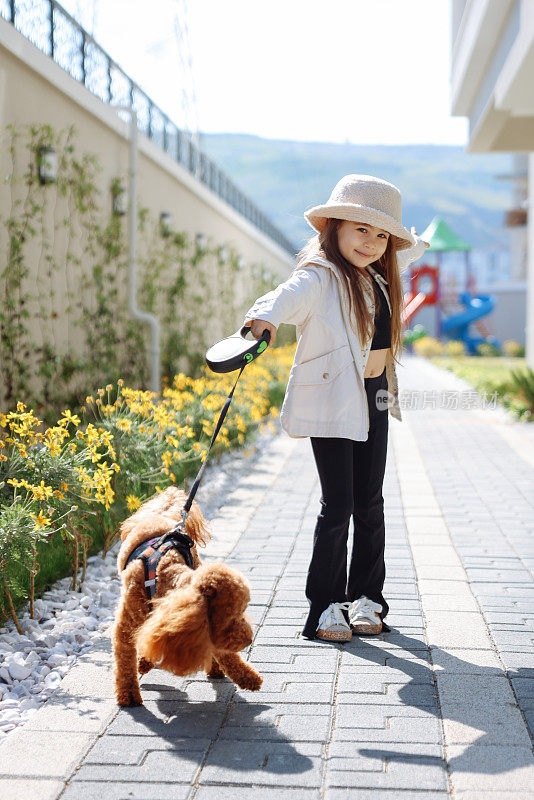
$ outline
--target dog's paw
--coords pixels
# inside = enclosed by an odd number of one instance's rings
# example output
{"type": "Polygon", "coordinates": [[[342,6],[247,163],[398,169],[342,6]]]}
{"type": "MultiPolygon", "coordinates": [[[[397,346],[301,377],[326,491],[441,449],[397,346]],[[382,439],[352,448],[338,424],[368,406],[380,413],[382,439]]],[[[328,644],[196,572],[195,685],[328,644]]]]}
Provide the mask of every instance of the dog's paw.
{"type": "Polygon", "coordinates": [[[148,673],[154,666],[150,661],[141,656],[138,661],[138,672],[142,675],[148,673]]]}
{"type": "Polygon", "coordinates": [[[207,678],[224,678],[225,674],[217,663],[213,662],[211,667],[207,674],[207,678]]]}
{"type": "Polygon", "coordinates": [[[240,688],[253,691],[258,691],[263,683],[263,678],[260,674],[255,672],[251,672],[244,675],[237,682],[240,688]]]}
{"type": "Polygon", "coordinates": [[[126,707],[133,707],[142,705],[143,701],[139,690],[131,689],[133,690],[127,690],[121,691],[117,693],[117,702],[119,706],[126,707]]]}

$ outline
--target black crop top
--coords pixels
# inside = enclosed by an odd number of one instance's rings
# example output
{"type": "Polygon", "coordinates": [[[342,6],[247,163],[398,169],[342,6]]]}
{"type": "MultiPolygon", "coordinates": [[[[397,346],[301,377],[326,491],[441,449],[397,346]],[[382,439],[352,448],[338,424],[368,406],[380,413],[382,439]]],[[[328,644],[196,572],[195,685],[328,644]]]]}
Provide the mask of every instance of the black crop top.
{"type": "Polygon", "coordinates": [[[391,347],[391,317],[387,301],[383,293],[379,288],[375,286],[375,315],[374,317],[375,331],[371,345],[370,350],[386,349],[391,347]]]}

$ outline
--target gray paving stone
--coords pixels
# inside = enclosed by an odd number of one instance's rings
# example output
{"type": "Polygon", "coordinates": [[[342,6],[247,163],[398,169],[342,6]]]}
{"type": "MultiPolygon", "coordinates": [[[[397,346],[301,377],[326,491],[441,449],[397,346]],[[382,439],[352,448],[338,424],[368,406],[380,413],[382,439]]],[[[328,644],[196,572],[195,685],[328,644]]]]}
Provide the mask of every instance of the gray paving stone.
{"type": "Polygon", "coordinates": [[[180,701],[157,700],[145,702],[143,706],[122,710],[106,731],[111,734],[131,735],[174,736],[187,736],[193,738],[213,737],[217,734],[226,713],[226,703],[195,703],[180,701]]]}
{"type": "MultiPolygon", "coordinates": [[[[271,681],[272,691],[269,687],[269,682],[264,681],[260,690],[254,697],[263,703],[294,703],[300,706],[304,703],[321,703],[328,704],[332,703],[333,686],[332,682],[311,682],[304,679],[288,681],[286,675],[274,685],[271,681]],[[277,691],[276,686],[281,686],[277,691]]],[[[250,693],[238,693],[235,698],[235,702],[250,703],[250,693]]]]}
{"type": "MultiPolygon", "coordinates": [[[[425,800],[443,800],[450,796],[447,790],[441,792],[428,790],[422,792],[418,790],[388,789],[381,788],[379,796],[380,800],[422,800],[423,796],[425,800]]],[[[325,800],[367,800],[370,796],[368,787],[361,789],[356,787],[344,788],[337,787],[328,789],[325,795],[325,800]]]]}
{"type": "Polygon", "coordinates": [[[387,687],[399,688],[403,685],[414,683],[434,686],[434,673],[426,667],[416,664],[412,664],[404,669],[379,666],[375,665],[367,667],[364,672],[362,667],[352,665],[342,666],[339,671],[336,687],[338,693],[352,692],[387,693],[387,687]]]}
{"type": "Polygon", "coordinates": [[[384,730],[389,727],[391,719],[398,717],[402,718],[431,719],[437,717],[437,711],[429,707],[418,707],[399,704],[393,705],[371,705],[364,702],[360,704],[345,704],[337,706],[336,717],[336,728],[360,728],[365,727],[384,730]]]}
{"type": "Polygon", "coordinates": [[[437,672],[436,677],[441,704],[461,704],[465,703],[472,707],[476,705],[498,707],[509,704],[513,704],[515,700],[510,683],[505,675],[486,675],[483,679],[478,675],[453,674],[449,675],[444,672],[437,672]]]}
{"type": "Polygon", "coordinates": [[[64,779],[69,775],[78,762],[80,753],[85,753],[90,745],[92,738],[90,733],[53,731],[53,735],[46,731],[27,730],[23,727],[13,731],[0,746],[0,780],[16,778],[27,778],[31,777],[64,779]]]}
{"type": "Polygon", "coordinates": [[[0,787],[3,797],[12,800],[40,800],[54,800],[64,788],[64,783],[61,781],[38,778],[31,779],[29,778],[0,778],[0,787]]]}
{"type": "Polygon", "coordinates": [[[111,780],[107,781],[76,781],[68,785],[61,797],[62,800],[116,800],[187,800],[191,792],[191,788],[189,784],[166,783],[162,781],[151,782],[115,782],[111,780]]]}
{"type": "Polygon", "coordinates": [[[384,727],[370,727],[362,722],[362,727],[335,727],[332,736],[331,748],[334,742],[349,742],[353,747],[362,742],[378,742],[382,744],[393,742],[407,743],[412,742],[442,744],[442,735],[441,722],[437,714],[426,718],[407,716],[396,716],[391,712],[384,720],[384,727]]]}
{"type": "Polygon", "coordinates": [[[384,692],[351,692],[349,691],[338,694],[338,702],[352,704],[363,702],[374,705],[392,705],[394,704],[437,707],[437,695],[434,687],[428,684],[407,683],[399,685],[387,684],[384,692]]]}
{"type": "Polygon", "coordinates": [[[238,748],[233,741],[218,740],[210,751],[199,780],[199,784],[220,783],[248,783],[257,786],[271,785],[316,787],[321,784],[322,762],[322,745],[318,743],[314,745],[298,743],[263,741],[245,742],[240,740],[238,748]]]}
{"type": "MultiPolygon", "coordinates": [[[[294,788],[290,788],[278,785],[276,788],[265,786],[254,786],[253,791],[253,800],[320,800],[321,794],[319,790],[305,787],[294,788]]],[[[251,800],[251,789],[250,785],[240,786],[234,785],[225,787],[219,784],[215,786],[200,786],[195,796],[195,800],[251,800]]]]}
{"type": "Polygon", "coordinates": [[[143,782],[154,782],[154,775],[160,775],[159,780],[164,783],[185,783],[190,784],[196,777],[201,765],[204,753],[192,751],[177,752],[173,750],[161,750],[153,748],[145,751],[142,759],[142,763],[134,765],[130,764],[126,765],[111,763],[100,764],[92,763],[84,763],[71,780],[71,784],[81,781],[106,781],[115,783],[130,782],[138,783],[143,782]]]}
{"type": "Polygon", "coordinates": [[[212,742],[211,738],[197,739],[176,736],[171,738],[162,738],[157,741],[152,736],[134,735],[127,736],[117,735],[107,735],[96,740],[94,745],[87,754],[84,760],[84,764],[106,765],[106,764],[138,766],[142,763],[147,753],[169,751],[177,753],[194,753],[196,758],[206,752],[212,742]]]}
{"type": "Polygon", "coordinates": [[[530,736],[524,722],[521,710],[514,705],[498,705],[499,711],[495,714],[494,707],[490,705],[485,707],[477,706],[472,708],[465,704],[460,705],[444,703],[441,708],[445,741],[447,745],[451,744],[494,745],[521,746],[526,747],[531,746],[530,736]]]}
{"type": "Polygon", "coordinates": [[[448,786],[446,767],[441,747],[436,745],[391,743],[386,746],[368,744],[357,748],[357,755],[347,758],[329,757],[327,778],[329,786],[389,789],[447,790],[448,786]]]}
{"type": "Polygon", "coordinates": [[[455,791],[478,790],[503,791],[532,792],[532,780],[534,765],[534,758],[531,747],[495,745],[473,746],[453,745],[447,748],[452,785],[455,791]]]}
{"type": "Polygon", "coordinates": [[[442,673],[446,675],[458,674],[475,675],[502,675],[503,672],[498,654],[494,650],[454,648],[450,648],[446,651],[437,647],[431,647],[431,659],[436,668],[436,673],[442,673]]]}

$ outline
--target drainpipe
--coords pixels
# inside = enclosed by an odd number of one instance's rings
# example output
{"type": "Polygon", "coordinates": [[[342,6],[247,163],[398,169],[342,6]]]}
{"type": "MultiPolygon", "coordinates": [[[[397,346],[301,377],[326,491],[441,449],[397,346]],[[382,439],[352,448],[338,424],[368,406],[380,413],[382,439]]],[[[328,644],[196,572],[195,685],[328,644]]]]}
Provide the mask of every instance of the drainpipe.
{"type": "Polygon", "coordinates": [[[141,310],[137,305],[137,271],[136,250],[137,216],[138,130],[136,112],[129,106],[113,106],[117,110],[124,111],[130,114],[129,159],[129,197],[128,220],[128,248],[129,260],[128,283],[128,304],[130,312],[134,318],[149,324],[151,333],[150,348],[150,390],[159,394],[161,390],[160,367],[160,323],[156,315],[141,310]]]}

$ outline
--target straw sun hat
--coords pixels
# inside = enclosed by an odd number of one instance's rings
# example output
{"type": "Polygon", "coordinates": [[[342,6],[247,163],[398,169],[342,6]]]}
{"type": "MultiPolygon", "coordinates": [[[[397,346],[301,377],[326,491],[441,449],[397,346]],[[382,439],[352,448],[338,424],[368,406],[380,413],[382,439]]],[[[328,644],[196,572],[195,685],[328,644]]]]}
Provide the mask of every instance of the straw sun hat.
{"type": "Polygon", "coordinates": [[[350,174],[343,177],[335,186],[326,204],[313,207],[304,213],[306,220],[316,231],[321,232],[328,218],[333,218],[367,223],[387,231],[397,239],[397,250],[404,250],[417,243],[412,234],[401,223],[401,194],[398,188],[388,181],[367,175],[350,174]]]}

